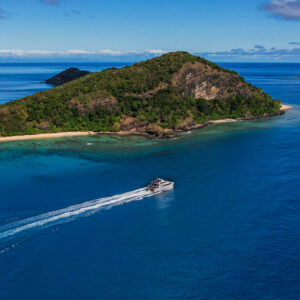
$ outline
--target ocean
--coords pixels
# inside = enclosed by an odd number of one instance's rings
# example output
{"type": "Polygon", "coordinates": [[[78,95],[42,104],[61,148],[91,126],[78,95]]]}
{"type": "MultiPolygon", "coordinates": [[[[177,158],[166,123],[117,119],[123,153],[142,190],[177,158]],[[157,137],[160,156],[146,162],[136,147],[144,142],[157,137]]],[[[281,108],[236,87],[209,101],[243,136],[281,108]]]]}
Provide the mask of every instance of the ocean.
{"type": "MultiPolygon", "coordinates": [[[[236,71],[253,84],[286,104],[292,105],[293,109],[282,116],[261,120],[214,125],[170,140],[152,140],[140,137],[100,136],[76,137],[29,141],[20,141],[0,144],[0,299],[167,299],[300,299],[300,78],[300,64],[268,63],[223,63],[220,65],[236,71]],[[143,197],[139,190],[158,176],[175,182],[175,190],[153,197],[143,197]]],[[[128,65],[120,63],[25,64],[0,64],[0,102],[4,103],[52,87],[43,83],[46,79],[71,66],[93,71],[128,65]]]]}

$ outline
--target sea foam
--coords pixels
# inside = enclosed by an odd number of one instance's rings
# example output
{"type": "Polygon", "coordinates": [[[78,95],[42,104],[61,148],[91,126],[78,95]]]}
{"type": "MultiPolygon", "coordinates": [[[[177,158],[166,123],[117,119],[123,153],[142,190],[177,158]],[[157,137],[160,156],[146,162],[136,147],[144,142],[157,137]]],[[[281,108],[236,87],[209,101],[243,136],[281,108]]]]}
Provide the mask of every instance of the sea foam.
{"type": "Polygon", "coordinates": [[[150,197],[154,195],[159,194],[159,192],[155,193],[146,190],[146,188],[142,188],[133,191],[109,197],[102,198],[82,203],[82,204],[71,206],[67,208],[54,211],[43,214],[30,218],[11,223],[0,227],[0,240],[7,239],[15,236],[24,232],[34,231],[44,229],[56,225],[63,223],[69,222],[80,218],[92,215],[101,210],[108,209],[116,206],[135,201],[141,200],[146,197],[150,197]]]}

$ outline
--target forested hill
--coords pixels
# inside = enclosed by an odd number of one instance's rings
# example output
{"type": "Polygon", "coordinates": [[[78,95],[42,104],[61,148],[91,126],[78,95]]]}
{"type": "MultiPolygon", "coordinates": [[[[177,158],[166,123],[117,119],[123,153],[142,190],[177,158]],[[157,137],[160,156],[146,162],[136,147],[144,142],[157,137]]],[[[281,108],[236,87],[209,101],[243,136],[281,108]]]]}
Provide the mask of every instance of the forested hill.
{"type": "Polygon", "coordinates": [[[193,126],[213,119],[264,116],[280,114],[280,102],[274,100],[260,89],[254,87],[236,73],[222,68],[215,64],[204,59],[185,52],[174,52],[120,69],[110,69],[96,73],[92,73],[61,86],[15,101],[0,106],[0,132],[1,136],[31,134],[47,132],[76,131],[128,131],[132,133],[143,133],[161,137],[167,136],[176,131],[185,130],[193,126]]]}

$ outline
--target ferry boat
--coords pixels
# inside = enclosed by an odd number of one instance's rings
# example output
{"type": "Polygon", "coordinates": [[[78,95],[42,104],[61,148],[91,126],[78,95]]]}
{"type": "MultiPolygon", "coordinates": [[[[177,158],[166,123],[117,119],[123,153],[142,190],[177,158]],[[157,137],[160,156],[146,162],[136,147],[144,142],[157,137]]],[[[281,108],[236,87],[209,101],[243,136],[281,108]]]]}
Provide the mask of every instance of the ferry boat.
{"type": "Polygon", "coordinates": [[[171,190],[174,188],[174,182],[169,181],[159,178],[156,179],[150,182],[146,189],[147,191],[156,192],[161,192],[171,190]]]}

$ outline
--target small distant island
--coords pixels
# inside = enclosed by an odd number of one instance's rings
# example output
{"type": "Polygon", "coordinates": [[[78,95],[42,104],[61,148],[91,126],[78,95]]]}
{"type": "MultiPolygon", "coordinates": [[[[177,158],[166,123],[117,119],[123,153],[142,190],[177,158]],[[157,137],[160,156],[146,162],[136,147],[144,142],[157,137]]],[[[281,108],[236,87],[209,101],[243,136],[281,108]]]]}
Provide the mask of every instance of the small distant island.
{"type": "Polygon", "coordinates": [[[244,120],[274,116],[282,114],[288,107],[282,108],[280,100],[275,100],[261,90],[248,83],[240,76],[236,72],[225,69],[216,64],[197,56],[192,55],[186,52],[173,52],[145,61],[141,62],[119,69],[108,69],[101,72],[86,74],[82,77],[66,83],[61,73],[56,83],[57,87],[0,106],[0,136],[4,137],[42,134],[47,137],[56,135],[61,136],[99,133],[118,134],[135,134],[161,138],[174,137],[177,133],[203,127],[209,124],[229,121],[244,120]]]}
{"type": "Polygon", "coordinates": [[[46,83],[51,84],[57,86],[62,85],[66,83],[70,82],[74,80],[82,77],[90,73],[90,72],[78,69],[79,68],[70,68],[64,71],[45,81],[46,83]]]}

